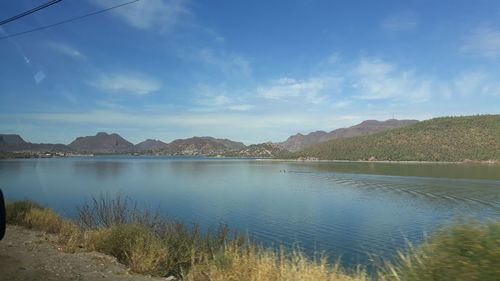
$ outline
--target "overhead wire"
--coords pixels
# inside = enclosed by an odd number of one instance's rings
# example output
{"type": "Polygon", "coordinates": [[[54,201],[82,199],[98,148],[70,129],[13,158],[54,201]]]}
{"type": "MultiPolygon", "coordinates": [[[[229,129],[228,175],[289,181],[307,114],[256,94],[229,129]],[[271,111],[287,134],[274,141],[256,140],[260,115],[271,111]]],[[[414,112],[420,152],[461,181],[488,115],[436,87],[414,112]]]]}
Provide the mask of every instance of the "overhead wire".
{"type": "Polygon", "coordinates": [[[46,8],[62,1],[64,0],[53,0],[36,7],[29,10],[16,15],[1,21],[0,22],[0,26],[19,19],[23,17],[31,14],[46,8]]]}
{"type": "Polygon", "coordinates": [[[0,37],[0,40],[14,37],[34,32],[50,28],[68,23],[83,19],[92,16],[106,12],[115,9],[128,5],[129,5],[137,2],[141,0],[135,0],[127,2],[117,5],[104,9],[96,11],[90,13],[75,17],[67,19],[62,21],[47,25],[20,32],[15,33],[0,37]]]}

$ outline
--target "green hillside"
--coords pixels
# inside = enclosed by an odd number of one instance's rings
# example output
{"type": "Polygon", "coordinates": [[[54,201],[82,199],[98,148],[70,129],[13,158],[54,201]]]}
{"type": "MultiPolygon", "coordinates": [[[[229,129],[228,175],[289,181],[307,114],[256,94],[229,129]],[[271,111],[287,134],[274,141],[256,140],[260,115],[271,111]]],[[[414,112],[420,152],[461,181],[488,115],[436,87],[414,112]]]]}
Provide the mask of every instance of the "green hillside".
{"type": "Polygon", "coordinates": [[[290,157],[296,158],[303,157],[310,157],[328,160],[381,160],[404,161],[431,161],[500,160],[500,115],[481,115],[479,116],[451,117],[437,118],[420,122],[416,124],[382,133],[366,136],[332,140],[327,142],[321,143],[294,154],[290,157]]]}

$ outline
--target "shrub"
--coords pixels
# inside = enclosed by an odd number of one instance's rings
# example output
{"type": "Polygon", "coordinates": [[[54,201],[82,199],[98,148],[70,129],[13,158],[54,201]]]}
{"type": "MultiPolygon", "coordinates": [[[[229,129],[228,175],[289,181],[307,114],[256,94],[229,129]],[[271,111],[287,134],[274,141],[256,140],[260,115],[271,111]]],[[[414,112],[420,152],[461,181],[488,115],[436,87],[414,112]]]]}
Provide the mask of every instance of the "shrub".
{"type": "Polygon", "coordinates": [[[61,225],[60,230],[58,234],[58,241],[65,251],[70,252],[74,252],[79,249],[84,248],[84,238],[83,231],[72,221],[64,220],[61,225]]]}
{"type": "Polygon", "coordinates": [[[29,200],[21,200],[19,201],[11,202],[6,204],[6,222],[9,224],[23,225],[25,217],[28,212],[33,209],[41,209],[43,208],[39,205],[29,200]]]}
{"type": "Polygon", "coordinates": [[[407,254],[400,253],[399,261],[393,265],[388,265],[381,280],[414,281],[452,280],[483,281],[494,280],[498,281],[500,277],[500,221],[483,224],[475,222],[462,223],[450,226],[438,232],[418,248],[410,248],[407,254]]]}
{"type": "Polygon", "coordinates": [[[112,226],[110,228],[94,231],[90,234],[88,246],[94,250],[111,255],[117,258],[119,262],[123,263],[131,267],[132,270],[139,273],[149,273],[157,275],[165,275],[169,270],[165,266],[168,253],[166,248],[160,239],[149,230],[143,226],[136,224],[124,224],[112,226]]]}
{"type": "Polygon", "coordinates": [[[152,229],[160,228],[164,221],[160,217],[158,213],[152,213],[147,209],[139,210],[136,202],[132,202],[126,197],[124,197],[119,194],[114,197],[101,194],[99,197],[93,198],[88,202],[82,205],[77,207],[78,217],[78,224],[85,229],[96,229],[106,227],[111,227],[115,225],[128,224],[140,224],[152,229]]]}
{"type": "Polygon", "coordinates": [[[61,228],[62,224],[62,220],[56,213],[49,209],[44,209],[32,208],[25,214],[24,218],[23,225],[31,229],[45,231],[45,232],[54,234],[59,232],[61,228]]]}

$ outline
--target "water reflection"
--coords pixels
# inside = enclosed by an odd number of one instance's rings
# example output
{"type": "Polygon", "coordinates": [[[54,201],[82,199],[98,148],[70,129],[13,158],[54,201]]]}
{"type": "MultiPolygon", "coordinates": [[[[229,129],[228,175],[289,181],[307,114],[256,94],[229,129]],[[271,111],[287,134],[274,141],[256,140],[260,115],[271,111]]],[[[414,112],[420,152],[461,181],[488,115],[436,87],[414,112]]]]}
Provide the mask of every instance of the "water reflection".
{"type": "Polygon", "coordinates": [[[72,161],[71,163],[73,166],[74,173],[79,174],[84,174],[88,176],[93,176],[99,179],[111,178],[115,178],[120,177],[122,173],[126,171],[132,163],[123,161],[111,160],[98,161],[85,159],[81,160],[72,161]]]}
{"type": "Polygon", "coordinates": [[[441,178],[453,178],[476,179],[500,179],[500,164],[461,163],[386,163],[364,162],[315,162],[303,163],[292,164],[292,166],[302,170],[307,166],[314,170],[333,172],[363,173],[387,175],[408,176],[432,177],[441,178]]]}

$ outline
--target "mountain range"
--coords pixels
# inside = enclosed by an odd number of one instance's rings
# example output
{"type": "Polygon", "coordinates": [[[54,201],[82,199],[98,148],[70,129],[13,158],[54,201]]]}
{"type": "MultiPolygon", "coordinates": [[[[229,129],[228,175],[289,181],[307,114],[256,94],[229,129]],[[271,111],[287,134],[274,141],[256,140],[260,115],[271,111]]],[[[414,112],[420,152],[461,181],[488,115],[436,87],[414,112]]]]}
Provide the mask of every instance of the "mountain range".
{"type": "Polygon", "coordinates": [[[0,151],[19,151],[23,152],[34,151],[55,151],[62,152],[93,153],[152,153],[164,155],[216,155],[250,157],[274,157],[288,151],[295,152],[329,140],[367,135],[402,127],[416,123],[416,120],[399,120],[391,119],[386,121],[368,120],[351,127],[337,129],[330,132],[320,131],[312,132],[306,135],[298,134],[289,137],[286,141],[278,143],[270,143],[254,144],[247,146],[245,144],[227,139],[220,139],[208,136],[183,139],[177,139],[169,143],[158,140],[148,139],[135,145],[117,134],[100,132],[93,136],[78,137],[68,145],[60,144],[36,144],[27,142],[18,135],[0,134],[0,151]]]}
{"type": "Polygon", "coordinates": [[[479,115],[477,116],[443,117],[422,121],[412,125],[364,136],[335,139],[317,144],[295,153],[288,155],[289,158],[298,159],[351,160],[365,160],[372,161],[376,160],[391,161],[446,161],[459,162],[471,160],[476,161],[500,161],[500,115],[479,115]]]}
{"type": "Polygon", "coordinates": [[[56,144],[34,143],[26,142],[21,136],[14,134],[0,134],[0,151],[58,151],[65,152],[73,150],[69,146],[62,144],[56,144]]]}
{"type": "Polygon", "coordinates": [[[304,135],[299,133],[290,137],[284,142],[280,143],[280,146],[284,149],[293,152],[299,151],[305,148],[334,139],[355,137],[358,136],[368,135],[414,124],[418,122],[418,120],[402,120],[390,119],[385,121],[369,120],[364,121],[361,123],[351,127],[337,129],[330,132],[321,131],[317,131],[304,135]]]}

